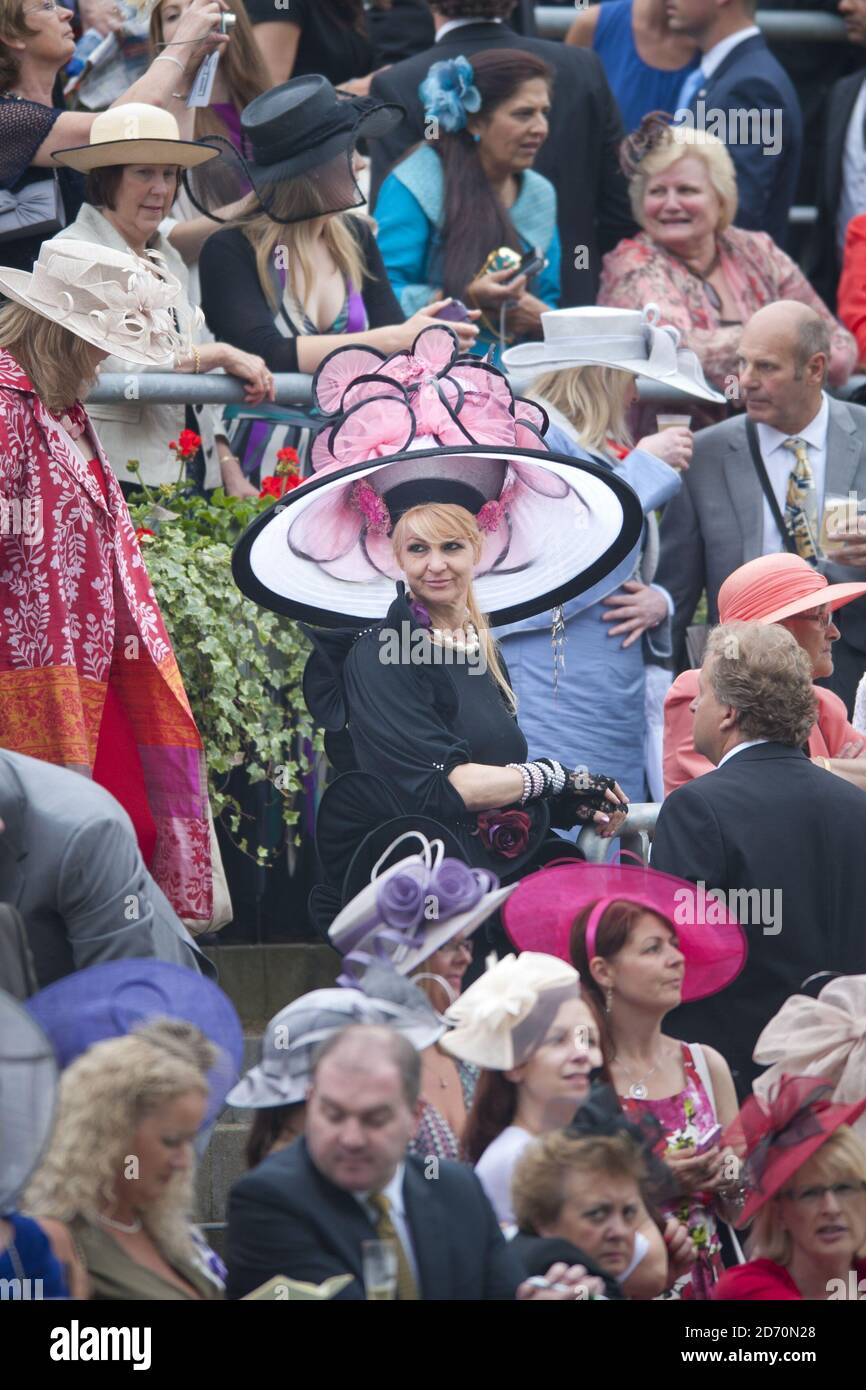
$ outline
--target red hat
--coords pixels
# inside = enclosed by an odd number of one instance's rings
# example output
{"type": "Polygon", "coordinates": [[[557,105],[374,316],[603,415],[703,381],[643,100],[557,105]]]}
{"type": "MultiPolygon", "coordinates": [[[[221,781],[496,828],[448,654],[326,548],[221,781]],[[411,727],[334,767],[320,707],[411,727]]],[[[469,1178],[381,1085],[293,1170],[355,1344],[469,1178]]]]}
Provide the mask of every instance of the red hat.
{"type": "Polygon", "coordinates": [[[741,566],[730,574],[719,589],[718,598],[719,619],[723,623],[738,621],[754,621],[767,625],[807,611],[812,608],[827,606],[833,611],[866,593],[866,583],[829,584],[826,578],[800,556],[784,552],[759,557],[741,566]]]}
{"type": "Polygon", "coordinates": [[[779,1192],[840,1126],[853,1123],[866,1109],[866,1097],[852,1104],[837,1104],[830,1101],[834,1086],[820,1078],[783,1075],[771,1099],[763,1100],[751,1095],[721,1137],[721,1148],[730,1147],[739,1155],[746,1154],[742,1174],[744,1183],[751,1189],[738,1224],[746,1225],[769,1199],[779,1192]]]}
{"type": "Polygon", "coordinates": [[[550,866],[524,878],[500,911],[506,932],[518,949],[545,952],[571,963],[570,944],[573,922],[586,907],[593,905],[586,932],[587,954],[590,960],[595,953],[595,934],[604,911],[614,902],[636,903],[666,920],[677,935],[679,947],[685,957],[682,1002],[704,998],[721,990],[734,980],[745,964],[747,949],[745,933],[713,894],[692,883],[650,868],[612,864],[573,863],[550,866]]]}

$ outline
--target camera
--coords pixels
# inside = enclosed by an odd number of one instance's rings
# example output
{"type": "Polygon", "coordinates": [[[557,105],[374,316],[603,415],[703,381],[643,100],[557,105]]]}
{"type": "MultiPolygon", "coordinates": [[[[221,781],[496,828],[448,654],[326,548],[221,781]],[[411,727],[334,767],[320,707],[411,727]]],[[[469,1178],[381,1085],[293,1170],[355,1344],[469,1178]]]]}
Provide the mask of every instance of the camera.
{"type": "Polygon", "coordinates": [[[220,15],[220,33],[225,34],[233,28],[237,21],[237,17],[234,13],[228,12],[220,15]]]}

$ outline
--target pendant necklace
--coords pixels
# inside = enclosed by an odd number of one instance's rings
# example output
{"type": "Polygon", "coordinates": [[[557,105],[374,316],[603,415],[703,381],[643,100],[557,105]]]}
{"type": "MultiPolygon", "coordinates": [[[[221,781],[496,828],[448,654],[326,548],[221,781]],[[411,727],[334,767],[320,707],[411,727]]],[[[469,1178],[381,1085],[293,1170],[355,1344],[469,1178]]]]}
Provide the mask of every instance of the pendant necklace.
{"type": "MultiPolygon", "coordinates": [[[[659,1058],[651,1069],[642,1076],[632,1081],[627,1093],[629,1098],[641,1101],[647,1099],[648,1093],[647,1081],[658,1069],[663,1058],[659,1058]]],[[[622,1060],[614,1055],[613,1062],[621,1066],[630,1079],[633,1075],[622,1060]]]]}

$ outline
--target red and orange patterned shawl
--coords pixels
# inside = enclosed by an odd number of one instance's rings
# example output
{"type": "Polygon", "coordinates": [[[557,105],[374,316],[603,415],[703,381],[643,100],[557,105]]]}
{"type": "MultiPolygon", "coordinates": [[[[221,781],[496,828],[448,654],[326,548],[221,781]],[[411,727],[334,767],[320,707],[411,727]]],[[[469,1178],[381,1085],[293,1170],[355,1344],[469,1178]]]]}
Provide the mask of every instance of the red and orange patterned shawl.
{"type": "Polygon", "coordinates": [[[151,872],[180,917],[205,922],[211,917],[212,885],[206,774],[202,744],[122,492],[91,425],[89,430],[104,472],[108,501],[16,361],[0,348],[0,745],[53,763],[92,770],[109,676],[128,714],[135,734],[157,836],[151,872]]]}

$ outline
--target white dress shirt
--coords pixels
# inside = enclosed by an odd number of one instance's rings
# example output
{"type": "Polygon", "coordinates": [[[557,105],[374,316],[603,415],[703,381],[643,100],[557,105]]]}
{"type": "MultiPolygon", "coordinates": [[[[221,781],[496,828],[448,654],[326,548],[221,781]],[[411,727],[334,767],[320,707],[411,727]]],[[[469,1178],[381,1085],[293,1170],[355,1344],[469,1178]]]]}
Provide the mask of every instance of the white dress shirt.
{"type": "Polygon", "coordinates": [[[486,18],[482,16],[476,16],[469,18],[459,18],[450,20],[443,25],[436,33],[435,42],[439,42],[449,33],[459,28],[474,24],[485,23],[490,23],[503,24],[502,18],[486,18]]]}
{"type": "MultiPolygon", "coordinates": [[[[417,1261],[404,1204],[403,1188],[405,1171],[405,1163],[400,1163],[391,1180],[380,1192],[388,1200],[392,1224],[405,1252],[407,1260],[420,1293],[420,1283],[417,1261]]],[[[356,1192],[353,1194],[375,1226],[379,1219],[379,1215],[367,1199],[373,1194],[356,1192]]]]}
{"type": "Polygon", "coordinates": [[[749,748],[767,743],[771,740],[764,738],[756,739],[742,742],[731,749],[723,756],[717,765],[717,771],[727,761],[733,757],[749,748]]]}
{"type": "MultiPolygon", "coordinates": [[[[784,447],[784,441],[792,437],[765,423],[757,423],[756,428],[760,449],[772,490],[783,516],[785,511],[788,479],[796,461],[794,453],[784,447]]],[[[823,391],[821,407],[811,422],[795,436],[805,439],[807,446],[807,453],[815,484],[819,519],[822,514],[825,487],[827,449],[827,433],[829,422],[829,405],[827,396],[823,391]]],[[[763,533],[762,554],[780,553],[785,547],[766,498],[763,497],[763,533]]]]}
{"type": "Polygon", "coordinates": [[[837,247],[840,263],[843,257],[845,237],[848,224],[852,217],[866,211],[866,145],[864,141],[864,120],[866,116],[866,79],[861,84],[849,121],[844,139],[842,165],[842,183],[836,223],[837,247]]]}
{"type": "Polygon", "coordinates": [[[701,57],[700,68],[705,78],[708,80],[732,50],[741,43],[756,35],[760,35],[761,31],[757,25],[751,25],[728,36],[717,43],[701,57]]]}

